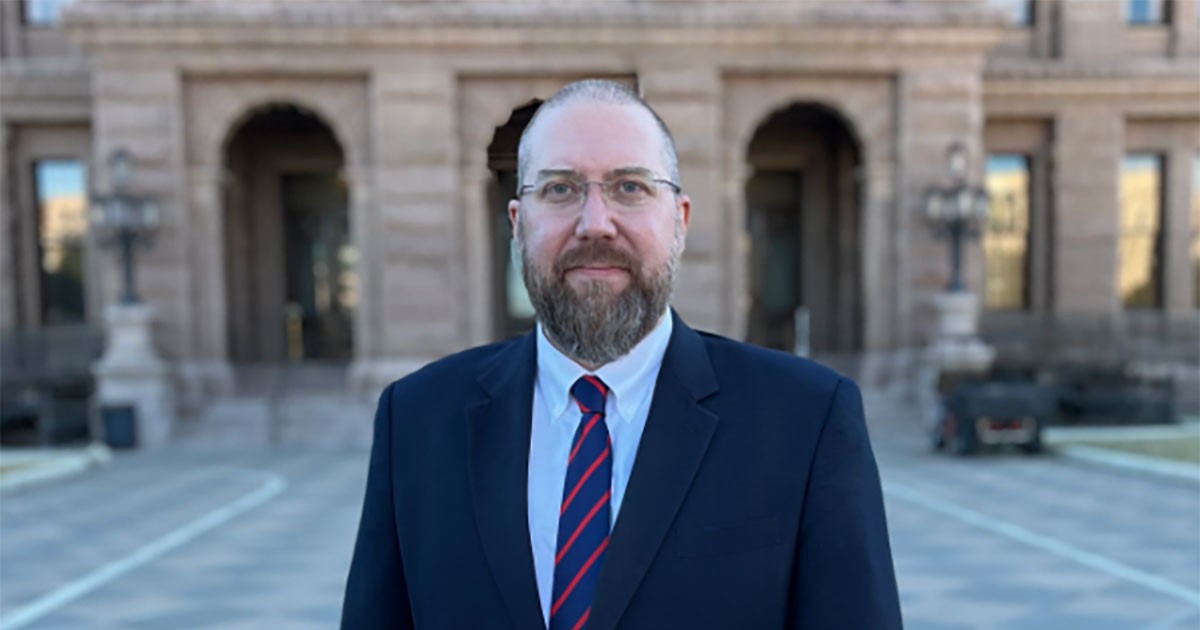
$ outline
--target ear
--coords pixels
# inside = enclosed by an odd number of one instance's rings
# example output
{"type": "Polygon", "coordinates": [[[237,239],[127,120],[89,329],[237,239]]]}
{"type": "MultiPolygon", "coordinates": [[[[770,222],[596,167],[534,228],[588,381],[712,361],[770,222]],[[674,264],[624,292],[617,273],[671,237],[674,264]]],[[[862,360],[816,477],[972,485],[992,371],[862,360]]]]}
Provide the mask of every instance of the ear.
{"type": "Polygon", "coordinates": [[[508,203],[508,215],[512,232],[513,238],[519,238],[519,219],[520,201],[517,199],[511,199],[508,203]]]}
{"type": "Polygon", "coordinates": [[[686,233],[690,220],[691,202],[690,197],[685,194],[680,194],[678,197],[677,209],[681,214],[681,219],[685,234],[686,233]]]}

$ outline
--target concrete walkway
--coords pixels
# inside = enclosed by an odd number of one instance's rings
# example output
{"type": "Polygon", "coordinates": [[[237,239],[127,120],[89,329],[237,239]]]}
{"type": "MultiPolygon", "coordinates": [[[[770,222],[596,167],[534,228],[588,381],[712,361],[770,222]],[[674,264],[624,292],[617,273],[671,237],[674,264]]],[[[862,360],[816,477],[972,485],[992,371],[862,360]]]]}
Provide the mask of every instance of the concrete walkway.
{"type": "MultiPolygon", "coordinates": [[[[0,628],[152,629],[335,628],[362,498],[367,452],[361,448],[322,451],[258,448],[248,450],[178,448],[158,453],[116,456],[111,463],[81,475],[0,494],[0,628]]],[[[932,454],[916,414],[895,400],[874,396],[868,400],[872,436],[881,467],[903,608],[908,628],[1127,628],[1194,629],[1200,625],[1200,495],[1195,484],[1141,475],[1054,456],[997,455],[963,458],[932,454]]]]}
{"type": "Polygon", "coordinates": [[[110,460],[112,456],[111,451],[102,444],[95,444],[83,447],[54,449],[42,448],[0,448],[0,490],[12,491],[63,477],[81,473],[93,467],[102,465],[110,460]]]}

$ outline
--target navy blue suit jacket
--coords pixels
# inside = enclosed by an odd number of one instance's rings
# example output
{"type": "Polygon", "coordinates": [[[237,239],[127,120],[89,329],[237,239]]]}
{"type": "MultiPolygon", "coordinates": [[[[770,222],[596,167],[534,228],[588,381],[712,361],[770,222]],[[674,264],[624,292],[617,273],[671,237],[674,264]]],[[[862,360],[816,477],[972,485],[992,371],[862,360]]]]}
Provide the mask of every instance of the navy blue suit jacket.
{"type": "MultiPolygon", "coordinates": [[[[850,380],[807,360],[691,330],[673,313],[674,325],[622,507],[614,527],[587,626],[589,630],[695,628],[885,630],[902,626],[878,473],[869,443],[858,387],[850,380]]],[[[527,469],[536,360],[534,333],[510,341],[473,349],[438,361],[390,385],[380,397],[362,517],[347,583],[342,628],[543,629],[527,522],[527,469]]]]}

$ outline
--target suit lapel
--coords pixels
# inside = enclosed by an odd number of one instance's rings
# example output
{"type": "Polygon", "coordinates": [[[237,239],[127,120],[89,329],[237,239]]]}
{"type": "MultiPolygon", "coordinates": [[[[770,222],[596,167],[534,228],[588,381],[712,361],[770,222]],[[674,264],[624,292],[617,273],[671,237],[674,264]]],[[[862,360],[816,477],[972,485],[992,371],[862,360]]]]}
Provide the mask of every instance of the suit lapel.
{"type": "Polygon", "coordinates": [[[588,625],[589,630],[608,630],[615,627],[658,551],[702,461],[718,422],[718,417],[697,402],[717,391],[717,384],[701,338],[672,311],[673,331],[657,381],[649,414],[624,499],[614,529],[599,580],[588,625]]]}
{"type": "Polygon", "coordinates": [[[528,505],[527,486],[534,376],[536,369],[536,343],[532,332],[504,350],[478,379],[490,397],[467,407],[467,428],[470,483],[480,536],[491,571],[517,628],[543,628],[528,526],[528,505]]]}

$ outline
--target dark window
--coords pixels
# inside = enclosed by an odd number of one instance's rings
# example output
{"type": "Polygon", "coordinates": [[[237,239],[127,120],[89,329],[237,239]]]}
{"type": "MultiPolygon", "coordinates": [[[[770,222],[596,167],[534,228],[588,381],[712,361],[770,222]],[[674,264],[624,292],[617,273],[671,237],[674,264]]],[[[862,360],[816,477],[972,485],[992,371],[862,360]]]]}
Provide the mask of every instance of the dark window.
{"type": "Polygon", "coordinates": [[[41,299],[41,318],[43,324],[82,323],[85,319],[84,276],[84,247],[87,231],[86,171],[83,162],[76,160],[41,160],[34,164],[38,217],[39,280],[41,299]]]}
{"type": "Polygon", "coordinates": [[[1160,25],[1167,23],[1167,13],[1165,0],[1125,0],[1125,21],[1132,25],[1160,25]]]}
{"type": "Polygon", "coordinates": [[[987,187],[991,200],[983,240],[986,270],[984,307],[995,310],[1024,310],[1029,307],[1030,229],[1031,222],[1030,163],[1028,156],[1012,154],[991,154],[987,161],[987,187]]]}
{"type": "Polygon", "coordinates": [[[1030,26],[1034,24],[1034,12],[1033,8],[1034,0],[987,0],[987,4],[991,7],[1002,11],[1008,18],[1011,25],[1025,27],[1030,26]]]}
{"type": "Polygon", "coordinates": [[[36,26],[53,26],[59,24],[62,9],[76,0],[22,0],[22,16],[25,23],[36,26]]]}
{"type": "Polygon", "coordinates": [[[1155,154],[1135,153],[1126,155],[1122,165],[1120,188],[1120,202],[1118,288],[1123,305],[1127,308],[1158,308],[1161,304],[1161,265],[1163,190],[1163,157],[1155,154]]]}

